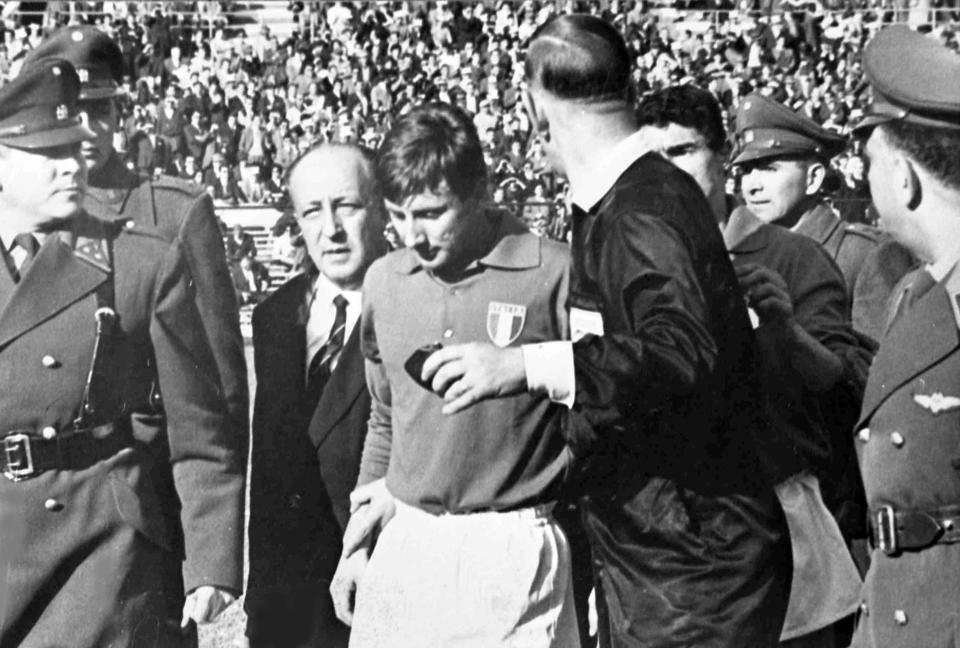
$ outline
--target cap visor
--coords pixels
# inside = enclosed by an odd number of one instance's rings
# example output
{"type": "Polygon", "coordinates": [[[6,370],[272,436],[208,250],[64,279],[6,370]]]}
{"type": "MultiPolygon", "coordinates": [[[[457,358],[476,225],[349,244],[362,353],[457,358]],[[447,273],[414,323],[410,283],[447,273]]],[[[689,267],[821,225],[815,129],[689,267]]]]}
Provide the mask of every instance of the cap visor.
{"type": "Polygon", "coordinates": [[[861,135],[870,129],[878,125],[896,120],[900,117],[887,114],[875,113],[866,116],[852,128],[853,135],[861,135]]]}
{"type": "Polygon", "coordinates": [[[38,149],[56,147],[96,139],[95,133],[82,124],[77,124],[55,129],[13,137],[0,138],[0,144],[16,148],[27,149],[38,149]]]}
{"type": "Polygon", "coordinates": [[[79,100],[90,100],[110,98],[122,96],[124,94],[123,90],[118,87],[82,87],[79,96],[79,100]]]}

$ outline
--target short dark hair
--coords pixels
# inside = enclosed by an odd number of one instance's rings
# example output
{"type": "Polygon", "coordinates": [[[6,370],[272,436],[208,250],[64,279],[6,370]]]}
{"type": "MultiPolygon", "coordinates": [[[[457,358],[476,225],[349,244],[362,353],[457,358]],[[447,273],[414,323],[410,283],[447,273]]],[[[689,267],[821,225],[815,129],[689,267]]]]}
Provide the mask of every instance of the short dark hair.
{"type": "Polygon", "coordinates": [[[622,36],[610,23],[594,16],[583,14],[558,15],[543,24],[533,34],[526,54],[525,73],[528,83],[538,86],[560,99],[599,102],[620,99],[630,100],[633,95],[630,73],[630,55],[622,36]]]}
{"type": "Polygon", "coordinates": [[[899,120],[882,123],[878,128],[882,128],[892,144],[904,152],[933,175],[938,180],[954,190],[960,190],[960,130],[919,125],[899,120]]]}
{"type": "Polygon", "coordinates": [[[445,182],[452,193],[463,200],[476,195],[479,190],[486,190],[487,172],[481,143],[474,123],[464,111],[452,105],[441,103],[430,103],[415,108],[398,118],[383,140],[377,152],[376,174],[384,196],[394,202],[427,191],[436,191],[445,182]]]}
{"type": "Polygon", "coordinates": [[[672,86],[648,94],[640,100],[637,110],[638,126],[666,127],[670,123],[697,130],[705,139],[709,148],[716,153],[721,153],[724,149],[727,139],[720,106],[718,101],[709,91],[691,84],[672,86]]]}

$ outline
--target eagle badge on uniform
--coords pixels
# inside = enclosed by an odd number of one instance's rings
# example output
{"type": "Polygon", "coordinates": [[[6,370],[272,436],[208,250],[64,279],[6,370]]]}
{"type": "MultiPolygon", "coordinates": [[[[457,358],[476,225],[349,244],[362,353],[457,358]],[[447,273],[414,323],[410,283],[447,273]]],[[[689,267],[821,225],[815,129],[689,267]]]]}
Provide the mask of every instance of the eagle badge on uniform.
{"type": "Polygon", "coordinates": [[[913,397],[915,402],[935,415],[947,411],[960,408],[960,398],[953,396],[947,396],[938,392],[931,395],[917,394],[913,397]]]}
{"type": "Polygon", "coordinates": [[[527,307],[520,305],[497,302],[490,302],[488,306],[487,321],[487,332],[492,342],[499,347],[506,347],[518,338],[524,326],[527,307]]]}

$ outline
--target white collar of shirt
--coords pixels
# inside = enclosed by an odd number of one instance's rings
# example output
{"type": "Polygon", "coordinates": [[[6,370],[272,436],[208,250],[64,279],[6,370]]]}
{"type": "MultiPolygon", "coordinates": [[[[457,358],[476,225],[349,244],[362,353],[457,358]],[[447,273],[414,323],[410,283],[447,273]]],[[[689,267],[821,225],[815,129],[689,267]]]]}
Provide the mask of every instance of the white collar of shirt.
{"type": "MultiPolygon", "coordinates": [[[[5,222],[0,218],[0,240],[3,244],[5,249],[9,251],[14,244],[14,240],[16,236],[23,233],[28,233],[23,230],[18,228],[18,223],[5,222]]],[[[41,246],[47,235],[40,232],[31,232],[41,246]]]]}
{"type": "Polygon", "coordinates": [[[927,264],[925,268],[937,283],[942,282],[948,275],[953,268],[958,265],[958,261],[960,261],[960,255],[952,255],[933,264],[927,264]]]}
{"type": "MultiPolygon", "coordinates": [[[[323,275],[319,273],[307,296],[308,315],[306,325],[306,355],[305,372],[313,357],[326,341],[336,316],[336,308],[332,300],[338,295],[342,295],[347,301],[344,341],[348,340],[360,316],[362,295],[360,290],[343,290],[339,288],[323,275]]],[[[335,368],[339,358],[334,358],[330,369],[335,368]]]]}
{"type": "Polygon", "coordinates": [[[623,139],[607,152],[606,156],[599,160],[591,168],[590,172],[582,180],[577,187],[573,187],[572,202],[585,211],[589,211],[608,193],[622,174],[638,159],[650,151],[641,136],[639,130],[633,134],[623,139]]]}
{"type": "MultiPolygon", "coordinates": [[[[18,269],[22,266],[28,253],[18,245],[14,245],[15,238],[18,234],[25,233],[22,229],[17,229],[18,225],[15,223],[4,222],[0,219],[0,241],[18,269]]],[[[42,246],[47,235],[39,232],[31,232],[37,241],[39,246],[42,246]]]]}

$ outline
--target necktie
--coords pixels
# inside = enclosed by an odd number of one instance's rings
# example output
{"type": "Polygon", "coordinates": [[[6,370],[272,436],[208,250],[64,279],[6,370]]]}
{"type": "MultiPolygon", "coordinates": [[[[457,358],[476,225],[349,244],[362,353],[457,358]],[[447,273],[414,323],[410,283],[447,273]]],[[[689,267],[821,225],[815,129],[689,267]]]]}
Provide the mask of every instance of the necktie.
{"type": "Polygon", "coordinates": [[[345,338],[346,312],[348,302],[342,295],[338,294],[333,301],[336,311],[331,330],[324,345],[317,351],[309,365],[307,381],[307,392],[313,403],[318,402],[326,383],[330,376],[332,362],[339,354],[343,347],[345,338]]]}
{"type": "Polygon", "coordinates": [[[12,257],[8,257],[8,267],[15,282],[19,282],[22,276],[25,275],[29,267],[39,248],[39,243],[33,234],[29,233],[22,233],[15,236],[13,243],[10,247],[11,253],[16,247],[20,248],[27,254],[18,267],[16,265],[12,257]]]}

